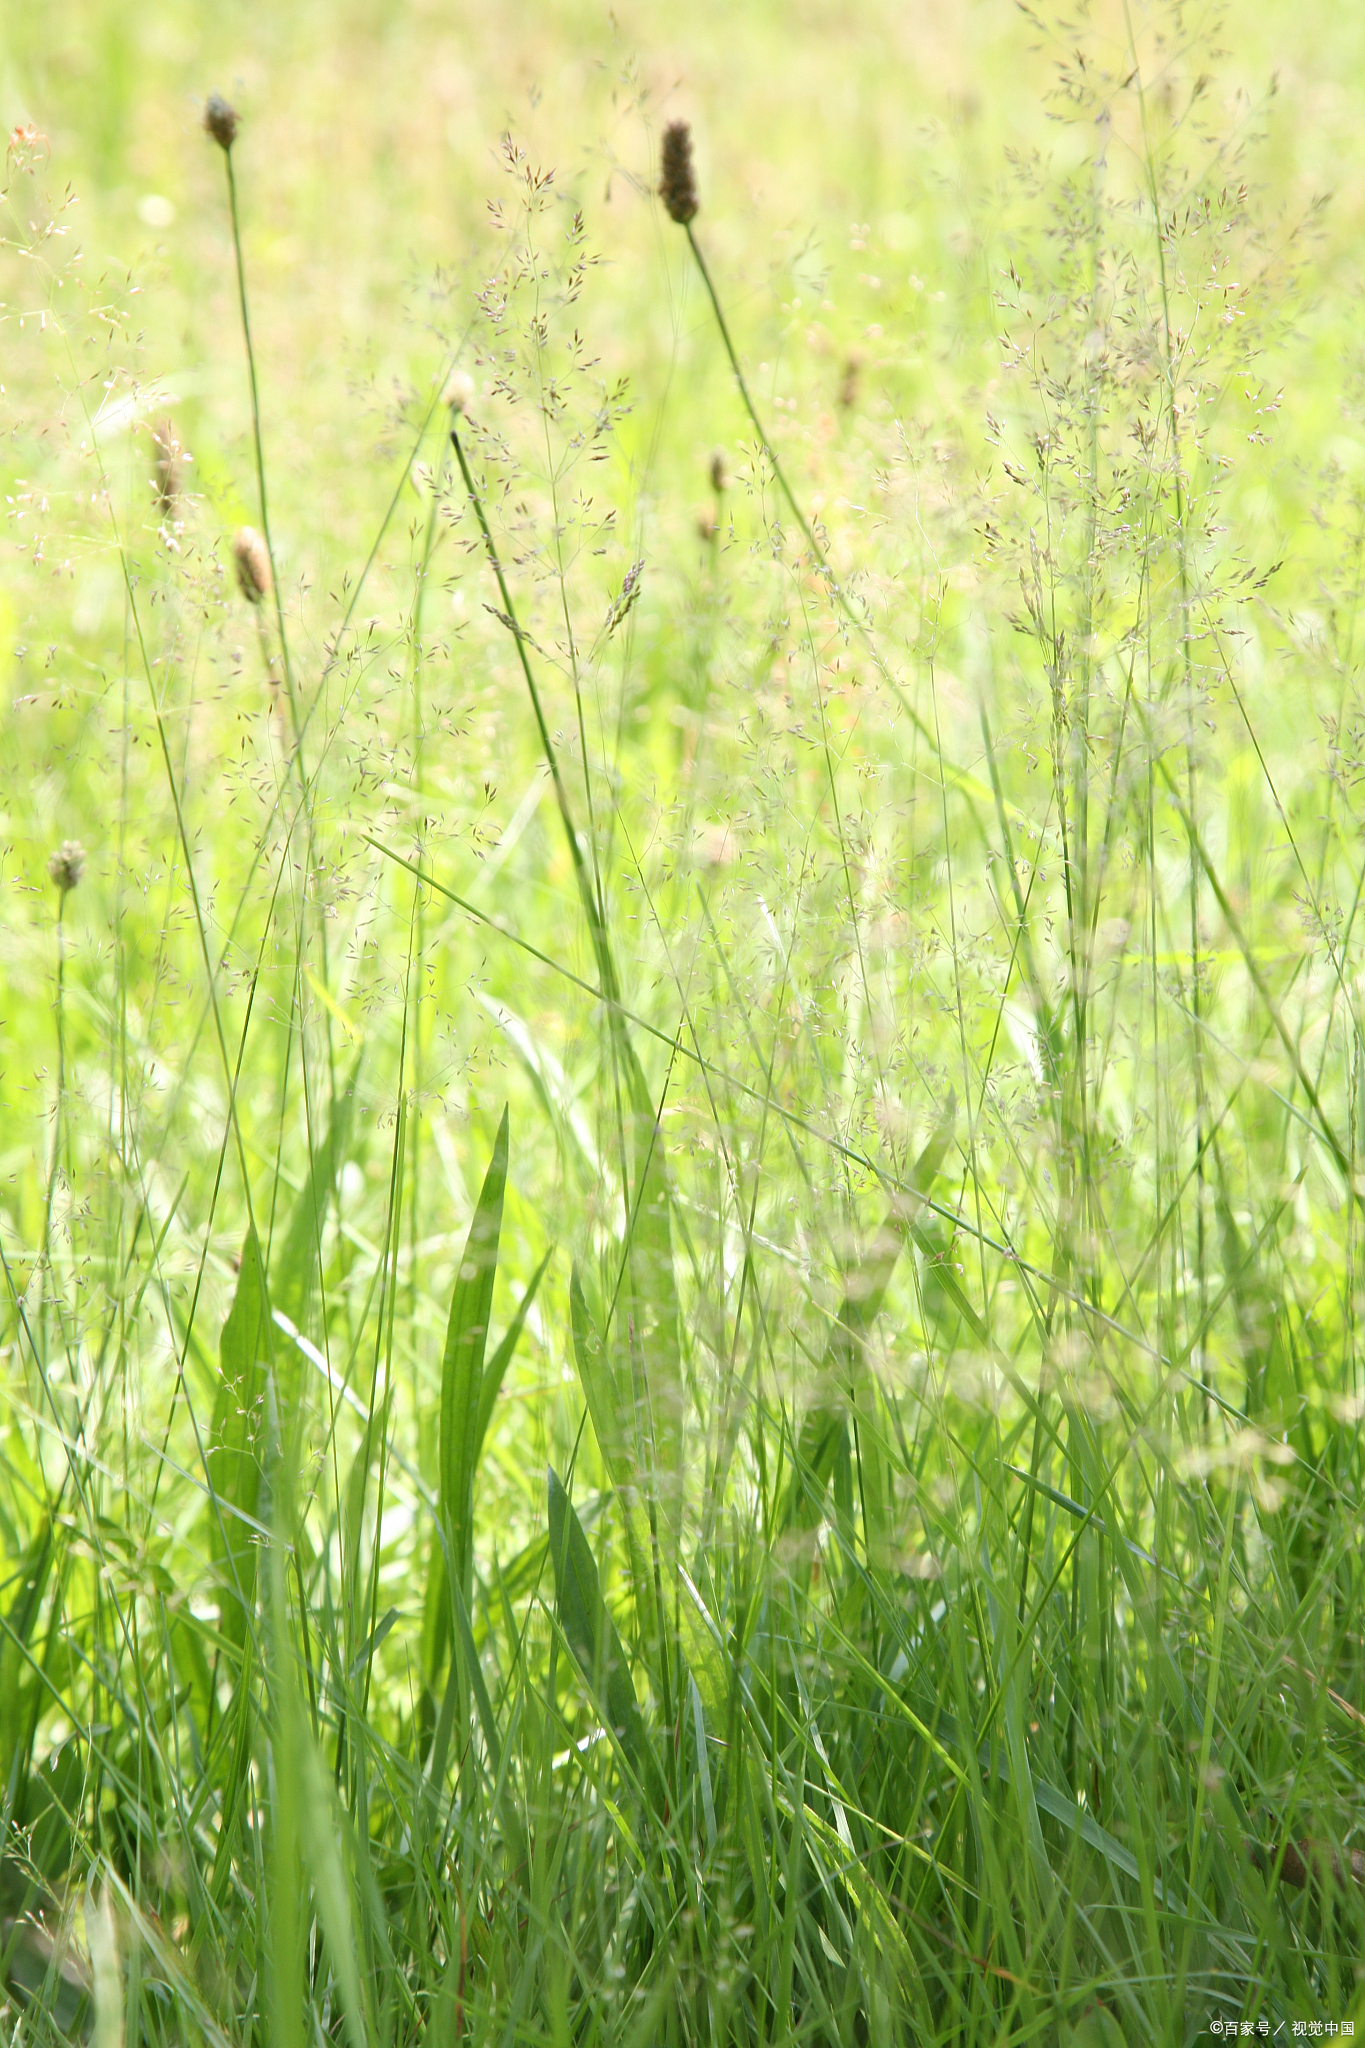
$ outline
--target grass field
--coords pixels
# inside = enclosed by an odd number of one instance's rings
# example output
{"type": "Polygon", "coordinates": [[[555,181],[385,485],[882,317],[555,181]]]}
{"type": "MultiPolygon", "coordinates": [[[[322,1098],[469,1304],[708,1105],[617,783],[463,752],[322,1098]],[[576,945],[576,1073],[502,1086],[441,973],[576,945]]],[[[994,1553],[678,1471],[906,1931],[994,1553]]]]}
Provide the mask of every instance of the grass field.
{"type": "Polygon", "coordinates": [[[1365,1146],[1365,348],[1360,339],[1365,17],[1335,6],[1007,5],[465,9],[303,1],[273,10],[58,0],[0,23],[4,126],[0,782],[0,2014],[13,2042],[360,2044],[1165,2043],[1365,2026],[1365,1562],[1361,1559],[1365,1146]],[[700,208],[657,191],[666,128],[691,122],[700,208]]]}

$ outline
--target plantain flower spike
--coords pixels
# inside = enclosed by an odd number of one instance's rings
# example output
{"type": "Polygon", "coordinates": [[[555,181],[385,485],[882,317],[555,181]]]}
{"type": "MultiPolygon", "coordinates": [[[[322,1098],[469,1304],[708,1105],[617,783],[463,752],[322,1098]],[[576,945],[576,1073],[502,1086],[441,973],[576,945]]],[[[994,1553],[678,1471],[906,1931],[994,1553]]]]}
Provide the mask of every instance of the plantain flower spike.
{"type": "Polygon", "coordinates": [[[686,225],[693,220],[699,210],[690,125],[684,121],[674,121],[665,129],[662,148],[662,170],[659,192],[670,218],[677,224],[686,225]]]}
{"type": "Polygon", "coordinates": [[[206,131],[220,146],[225,152],[230,151],[237,134],[239,123],[238,112],[217,92],[209,96],[205,108],[203,124],[206,131]]]}
{"type": "Polygon", "coordinates": [[[49,856],[48,865],[49,876],[58,889],[62,898],[77,886],[83,873],[86,857],[84,848],[79,841],[67,840],[49,856]]]}
{"type": "Polygon", "coordinates": [[[251,526],[242,526],[233,537],[232,548],[239,584],[243,594],[253,605],[260,603],[272,590],[272,581],[269,554],[263,537],[251,526]]]}

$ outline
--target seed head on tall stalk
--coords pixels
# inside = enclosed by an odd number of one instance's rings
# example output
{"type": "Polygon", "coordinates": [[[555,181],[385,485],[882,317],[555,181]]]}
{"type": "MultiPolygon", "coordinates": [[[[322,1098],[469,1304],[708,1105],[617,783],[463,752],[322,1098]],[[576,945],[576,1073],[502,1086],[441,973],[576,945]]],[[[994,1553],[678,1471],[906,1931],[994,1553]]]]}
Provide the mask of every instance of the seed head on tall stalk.
{"type": "MultiPolygon", "coordinates": [[[[65,1017],[65,956],[66,948],[64,916],[67,897],[78,885],[84,871],[86,853],[79,841],[67,840],[49,857],[47,873],[59,892],[56,919],[57,979],[54,1010],[57,1042],[57,1095],[52,1148],[46,1192],[42,1241],[42,1266],[46,1277],[51,1245],[51,1226],[56,1184],[64,1149],[69,1147],[69,1121],[66,1098],[65,1017]]],[[[45,1278],[43,1300],[44,1322],[50,1293],[45,1278]]]]}
{"type": "MultiPolygon", "coordinates": [[[[269,514],[256,361],[251,329],[233,154],[240,123],[238,112],[220,94],[212,93],[205,104],[204,130],[223,151],[242,331],[247,361],[260,520],[259,536],[250,528],[241,529],[233,548],[243,592],[257,608],[267,673],[273,684],[275,677],[258,608],[273,595],[284,694],[287,699],[293,738],[292,761],[301,796],[310,872],[316,869],[312,793],[303,758],[304,722],[300,716],[269,514]]],[[[337,1089],[330,1012],[323,1012],[330,1098],[335,1101],[337,1089]]],[[[323,983],[327,982],[327,941],[324,923],[319,933],[323,983]]]]}
{"type": "MultiPolygon", "coordinates": [[[[258,601],[273,593],[284,681],[294,728],[296,749],[301,748],[301,734],[279,581],[276,565],[269,517],[256,362],[250,324],[234,164],[232,152],[240,124],[239,114],[216,92],[206,102],[204,129],[222,149],[225,165],[241,319],[248,366],[255,458],[264,564],[253,563],[251,578],[258,601]]],[[[243,568],[238,555],[239,575],[243,568]]]]}
{"type": "Polygon", "coordinates": [[[848,610],[847,602],[831,574],[827,557],[789,483],[777,453],[757,411],[735,349],[719,296],[692,224],[701,208],[696,183],[691,127],[681,119],[668,125],[662,145],[659,193],[669,217],[686,231],[689,247],[708,296],[741,399],[781,491],[815,559],[821,565],[843,610],[848,610]]]}

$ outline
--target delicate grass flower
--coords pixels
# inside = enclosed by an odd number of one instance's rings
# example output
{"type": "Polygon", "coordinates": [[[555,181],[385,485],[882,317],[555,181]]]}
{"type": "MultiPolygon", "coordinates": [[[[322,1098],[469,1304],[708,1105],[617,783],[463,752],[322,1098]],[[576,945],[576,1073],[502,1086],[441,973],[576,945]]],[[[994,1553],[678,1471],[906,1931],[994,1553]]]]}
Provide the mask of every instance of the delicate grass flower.
{"type": "Polygon", "coordinates": [[[153,425],[152,434],[155,453],[154,478],[158,507],[163,517],[168,518],[174,516],[181,493],[183,476],[182,469],[183,449],[173,422],[167,417],[153,425]]]}
{"type": "Polygon", "coordinates": [[[83,845],[78,840],[67,840],[50,855],[47,865],[49,876],[58,889],[62,899],[79,885],[84,870],[86,855],[83,845]]]}
{"type": "Polygon", "coordinates": [[[463,415],[467,412],[475,397],[475,382],[466,370],[455,369],[448,378],[442,392],[442,402],[453,414],[463,415]]]}
{"type": "Polygon", "coordinates": [[[254,606],[271,593],[273,585],[269,554],[264,538],[255,528],[244,524],[234,535],[232,549],[239,584],[243,594],[254,606]]]}

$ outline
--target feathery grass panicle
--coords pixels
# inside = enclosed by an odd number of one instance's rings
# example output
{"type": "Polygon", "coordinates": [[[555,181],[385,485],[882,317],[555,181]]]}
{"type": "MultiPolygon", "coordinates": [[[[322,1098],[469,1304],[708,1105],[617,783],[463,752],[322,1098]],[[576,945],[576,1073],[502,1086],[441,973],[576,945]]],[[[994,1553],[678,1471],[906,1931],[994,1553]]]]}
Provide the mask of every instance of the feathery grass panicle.
{"type": "Polygon", "coordinates": [[[273,589],[269,555],[263,536],[251,525],[243,525],[233,534],[232,549],[239,586],[242,593],[252,605],[260,605],[273,589]]]}
{"type": "Polygon", "coordinates": [[[678,119],[667,126],[663,139],[659,193],[669,217],[678,225],[687,225],[696,217],[699,207],[693,156],[693,142],[690,124],[678,119]]]}
{"type": "Polygon", "coordinates": [[[203,120],[204,129],[225,152],[230,151],[237,136],[240,118],[237,112],[223,96],[214,91],[206,102],[203,120]]]}
{"type": "Polygon", "coordinates": [[[152,429],[154,453],[154,482],[158,507],[163,518],[171,519],[177,511],[183,486],[183,469],[184,451],[173,421],[168,416],[157,422],[152,429]]]}

